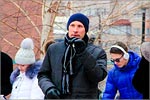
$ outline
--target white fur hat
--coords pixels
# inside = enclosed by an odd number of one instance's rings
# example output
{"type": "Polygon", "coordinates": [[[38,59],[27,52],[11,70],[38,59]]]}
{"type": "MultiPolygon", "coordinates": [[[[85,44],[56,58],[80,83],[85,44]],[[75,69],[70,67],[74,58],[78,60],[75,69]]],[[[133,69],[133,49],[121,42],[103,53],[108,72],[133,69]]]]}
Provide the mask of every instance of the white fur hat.
{"type": "Polygon", "coordinates": [[[141,46],[141,52],[145,59],[149,61],[150,63],[150,42],[143,42],[141,46]]]}
{"type": "Polygon", "coordinates": [[[21,45],[21,47],[16,54],[15,58],[15,62],[18,64],[33,64],[35,61],[35,55],[33,50],[34,48],[33,40],[30,38],[25,38],[21,43],[20,47],[21,45]]]}

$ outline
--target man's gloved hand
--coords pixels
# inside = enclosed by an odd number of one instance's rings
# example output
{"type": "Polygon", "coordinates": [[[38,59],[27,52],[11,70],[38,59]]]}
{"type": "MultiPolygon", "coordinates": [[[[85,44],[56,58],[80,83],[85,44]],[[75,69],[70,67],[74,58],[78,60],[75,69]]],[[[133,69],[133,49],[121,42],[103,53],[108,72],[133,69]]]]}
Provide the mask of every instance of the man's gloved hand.
{"type": "Polygon", "coordinates": [[[46,99],[60,99],[60,94],[59,90],[58,90],[55,88],[51,88],[51,89],[47,91],[46,95],[46,99]]]}
{"type": "Polygon", "coordinates": [[[86,47],[86,43],[81,39],[78,38],[74,40],[73,45],[75,46],[73,46],[75,49],[77,54],[78,54],[84,51],[86,47]]]}
{"type": "Polygon", "coordinates": [[[73,45],[71,44],[75,43],[73,42],[79,38],[71,37],[73,38],[67,39],[66,37],[68,44],[73,45]]]}

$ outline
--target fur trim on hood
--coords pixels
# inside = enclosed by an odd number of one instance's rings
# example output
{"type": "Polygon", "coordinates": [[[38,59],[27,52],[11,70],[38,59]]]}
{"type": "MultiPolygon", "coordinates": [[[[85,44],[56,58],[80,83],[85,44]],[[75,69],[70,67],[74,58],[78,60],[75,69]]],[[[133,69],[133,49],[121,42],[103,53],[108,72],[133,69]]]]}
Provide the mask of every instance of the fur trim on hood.
{"type": "Polygon", "coordinates": [[[150,42],[143,42],[141,46],[141,50],[142,56],[144,56],[145,59],[150,62],[150,42]]]}
{"type": "MultiPolygon", "coordinates": [[[[25,74],[28,78],[32,79],[38,74],[39,70],[41,67],[42,61],[40,60],[34,63],[35,64],[30,65],[30,68],[29,66],[25,74]]],[[[11,74],[10,79],[10,81],[13,85],[13,83],[18,75],[20,74],[20,71],[17,67],[11,74]]]]}

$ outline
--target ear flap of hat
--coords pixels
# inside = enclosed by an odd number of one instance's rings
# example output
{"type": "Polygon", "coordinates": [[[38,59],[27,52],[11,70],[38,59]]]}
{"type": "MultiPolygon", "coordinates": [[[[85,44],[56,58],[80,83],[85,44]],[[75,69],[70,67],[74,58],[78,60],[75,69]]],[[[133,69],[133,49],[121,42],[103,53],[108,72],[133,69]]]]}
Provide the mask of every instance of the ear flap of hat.
{"type": "Polygon", "coordinates": [[[129,59],[129,55],[122,47],[117,45],[114,45],[110,48],[114,47],[119,49],[125,54],[123,55],[124,59],[129,59]]]}

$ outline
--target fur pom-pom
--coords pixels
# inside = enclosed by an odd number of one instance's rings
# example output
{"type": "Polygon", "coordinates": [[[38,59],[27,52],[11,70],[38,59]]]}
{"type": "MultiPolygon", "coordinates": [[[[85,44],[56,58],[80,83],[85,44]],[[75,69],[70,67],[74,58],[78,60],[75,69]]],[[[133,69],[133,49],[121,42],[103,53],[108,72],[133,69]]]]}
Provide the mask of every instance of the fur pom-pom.
{"type": "Polygon", "coordinates": [[[33,40],[30,38],[25,38],[21,43],[21,48],[26,49],[34,49],[34,47],[33,40]]]}

